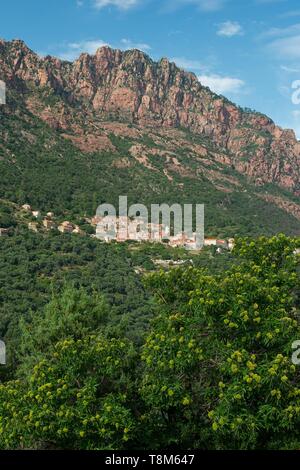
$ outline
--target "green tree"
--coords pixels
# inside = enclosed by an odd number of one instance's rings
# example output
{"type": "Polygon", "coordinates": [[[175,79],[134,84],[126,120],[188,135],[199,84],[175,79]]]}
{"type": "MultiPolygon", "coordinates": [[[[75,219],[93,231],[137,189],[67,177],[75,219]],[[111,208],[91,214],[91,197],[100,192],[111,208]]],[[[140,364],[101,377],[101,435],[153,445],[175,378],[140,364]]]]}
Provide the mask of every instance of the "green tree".
{"type": "Polygon", "coordinates": [[[21,319],[19,325],[20,344],[19,347],[19,359],[21,365],[18,371],[19,374],[25,370],[30,370],[37,361],[53,350],[56,343],[65,338],[79,339],[103,329],[107,323],[109,316],[109,308],[104,297],[95,291],[91,296],[82,288],[77,289],[71,285],[67,285],[60,294],[53,295],[52,300],[46,305],[41,314],[33,314],[29,320],[21,319]]]}
{"type": "Polygon", "coordinates": [[[135,435],[135,420],[129,405],[132,398],[132,388],[133,380],[131,376],[134,353],[133,347],[129,342],[115,339],[107,339],[100,335],[93,335],[80,339],[66,339],[56,344],[53,353],[35,365],[34,370],[24,378],[0,385],[0,449],[45,449],[49,448],[62,449],[122,449],[135,435]]]}
{"type": "Polygon", "coordinates": [[[300,242],[280,235],[271,239],[261,238],[255,241],[246,239],[238,241],[234,252],[240,261],[225,273],[212,276],[198,269],[180,270],[150,276],[148,283],[155,292],[162,306],[161,313],[154,323],[144,349],[142,358],[145,363],[141,391],[148,408],[147,418],[150,424],[157,420],[161,429],[160,434],[163,446],[173,443],[179,445],[226,449],[273,448],[300,448],[300,390],[299,386],[300,372],[291,360],[293,341],[300,338],[300,329],[297,315],[299,304],[299,257],[294,253],[300,242]]]}

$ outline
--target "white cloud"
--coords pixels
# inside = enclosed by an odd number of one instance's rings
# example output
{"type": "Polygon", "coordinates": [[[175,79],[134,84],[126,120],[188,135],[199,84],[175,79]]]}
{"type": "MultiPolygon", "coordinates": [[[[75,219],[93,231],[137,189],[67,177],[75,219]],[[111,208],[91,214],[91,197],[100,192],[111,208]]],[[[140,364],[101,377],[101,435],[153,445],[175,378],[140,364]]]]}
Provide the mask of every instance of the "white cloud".
{"type": "Polygon", "coordinates": [[[289,73],[300,73],[300,68],[296,66],[295,67],[291,67],[283,65],[281,65],[280,68],[283,71],[289,73]]]}
{"type": "Polygon", "coordinates": [[[243,31],[241,25],[237,22],[230,21],[226,21],[226,22],[221,23],[217,32],[217,35],[221,36],[230,37],[243,34],[243,31]]]}
{"type": "Polygon", "coordinates": [[[288,0],[256,0],[256,3],[261,4],[267,4],[278,3],[285,2],[288,0]]]}
{"type": "Polygon", "coordinates": [[[181,68],[188,70],[204,71],[208,69],[207,65],[206,67],[202,62],[196,60],[192,60],[182,57],[175,57],[170,59],[171,62],[175,62],[176,65],[181,68]]]}
{"type": "Polygon", "coordinates": [[[101,9],[108,6],[114,6],[120,9],[127,10],[133,7],[139,3],[139,0],[94,0],[94,4],[97,9],[101,9]]]}
{"type": "Polygon", "coordinates": [[[120,42],[112,45],[106,42],[101,39],[91,40],[86,40],[64,44],[57,48],[55,55],[63,60],[72,61],[78,58],[81,53],[95,54],[98,49],[105,46],[123,50],[134,49],[138,49],[145,52],[151,50],[151,46],[145,43],[135,42],[127,38],[123,38],[120,42]]]}
{"type": "Polygon", "coordinates": [[[121,41],[121,49],[125,48],[126,49],[137,49],[146,52],[151,50],[151,46],[145,43],[138,43],[132,42],[130,39],[124,38],[121,41]]]}
{"type": "Polygon", "coordinates": [[[295,23],[297,24],[289,25],[288,27],[280,28],[271,28],[263,33],[260,37],[267,37],[271,38],[280,37],[285,37],[294,35],[300,32],[300,23],[295,23]]]}
{"type": "Polygon", "coordinates": [[[287,11],[279,16],[281,17],[279,18],[290,18],[298,16],[300,16],[300,10],[290,10],[292,11],[287,11]]]}
{"type": "Polygon", "coordinates": [[[269,44],[267,44],[267,49],[273,54],[275,58],[290,60],[296,59],[297,61],[300,57],[300,23],[296,23],[283,28],[271,28],[261,35],[261,38],[269,38],[270,40],[269,44]]]}
{"type": "Polygon", "coordinates": [[[100,40],[88,40],[79,42],[69,43],[65,46],[61,52],[57,54],[61,59],[71,61],[75,60],[81,53],[95,54],[95,53],[100,47],[109,46],[109,44],[99,39],[100,40]]]}
{"type": "Polygon", "coordinates": [[[195,3],[201,10],[206,11],[216,11],[220,9],[224,6],[225,1],[223,0],[187,0],[188,3],[195,3]]]}
{"type": "Polygon", "coordinates": [[[194,5],[200,9],[200,10],[208,12],[212,12],[220,10],[225,4],[228,0],[169,0],[168,3],[169,8],[173,9],[177,8],[181,6],[192,5],[194,5]]]}
{"type": "Polygon", "coordinates": [[[300,35],[295,36],[287,37],[276,40],[269,44],[268,48],[272,52],[278,57],[286,59],[300,59],[300,35]]]}
{"type": "Polygon", "coordinates": [[[201,84],[208,87],[213,91],[218,94],[231,93],[238,93],[242,91],[242,89],[245,85],[244,81],[236,78],[228,77],[223,77],[219,75],[216,74],[212,75],[203,75],[197,76],[201,84]]]}
{"type": "MultiPolygon", "coordinates": [[[[213,12],[221,9],[225,4],[228,0],[165,0],[169,9],[175,9],[181,6],[190,5],[194,5],[203,11],[209,12],[213,12]]],[[[94,5],[97,9],[101,9],[110,6],[114,6],[118,8],[123,10],[127,10],[137,5],[146,1],[147,0],[94,0],[94,5]]]]}
{"type": "Polygon", "coordinates": [[[278,86],[278,91],[281,95],[282,96],[286,99],[290,100],[291,94],[291,87],[283,84],[278,86]]]}

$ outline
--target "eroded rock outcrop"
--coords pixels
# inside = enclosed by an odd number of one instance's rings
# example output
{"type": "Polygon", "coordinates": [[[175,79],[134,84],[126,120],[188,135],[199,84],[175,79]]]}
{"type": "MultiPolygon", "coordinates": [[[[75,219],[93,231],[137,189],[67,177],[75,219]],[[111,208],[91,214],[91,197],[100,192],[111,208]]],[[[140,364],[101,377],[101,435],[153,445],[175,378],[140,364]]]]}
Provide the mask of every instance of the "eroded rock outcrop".
{"type": "Polygon", "coordinates": [[[33,53],[22,41],[17,40],[10,42],[0,41],[0,79],[5,80],[8,86],[22,93],[28,109],[45,121],[53,128],[63,131],[62,135],[70,139],[83,150],[92,151],[114,148],[109,141],[109,131],[100,123],[121,122],[149,131],[185,128],[195,135],[203,136],[208,139],[206,144],[199,146],[199,157],[204,156],[211,145],[221,151],[224,164],[233,166],[237,171],[250,177],[259,185],[271,182],[299,194],[300,188],[299,178],[300,172],[300,144],[291,130],[284,130],[276,126],[271,119],[258,113],[243,110],[201,85],[196,76],[180,69],[166,59],[155,62],[142,52],[135,50],[125,52],[104,47],[99,49],[95,55],[82,54],[74,63],[64,61],[48,56],[43,58],[33,53]],[[58,100],[45,107],[36,91],[50,90],[58,100]]]}

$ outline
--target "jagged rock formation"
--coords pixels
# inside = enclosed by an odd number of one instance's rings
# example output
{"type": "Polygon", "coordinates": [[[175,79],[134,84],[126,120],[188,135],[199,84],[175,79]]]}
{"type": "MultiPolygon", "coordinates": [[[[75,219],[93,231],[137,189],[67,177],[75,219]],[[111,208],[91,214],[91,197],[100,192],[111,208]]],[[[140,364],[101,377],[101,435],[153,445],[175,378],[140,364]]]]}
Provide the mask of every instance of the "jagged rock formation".
{"type": "Polygon", "coordinates": [[[0,196],[19,204],[29,202],[42,208],[50,206],[57,212],[92,216],[101,201],[115,202],[117,195],[128,193],[133,202],[193,201],[206,204],[207,226],[211,234],[226,236],[241,234],[271,234],[279,231],[300,234],[300,167],[300,145],[292,131],[279,128],[267,116],[248,110],[244,110],[201,85],[194,74],[185,72],[166,59],[155,62],[142,52],[134,50],[124,52],[106,47],[100,48],[95,55],[82,54],[73,64],[50,56],[41,58],[19,40],[8,42],[0,40],[0,80],[5,80],[7,87],[7,104],[0,107],[0,196]]]}
{"type": "Polygon", "coordinates": [[[272,182],[299,194],[300,146],[292,130],[283,130],[275,125],[272,120],[261,114],[242,110],[224,98],[220,97],[201,85],[194,74],[185,72],[166,59],[156,63],[143,53],[136,50],[123,52],[105,47],[101,48],[92,56],[84,53],[73,63],[63,61],[49,56],[42,58],[35,54],[22,41],[17,40],[10,42],[0,41],[0,64],[1,78],[6,81],[9,87],[14,87],[26,95],[27,107],[55,128],[67,131],[69,138],[82,149],[89,151],[113,147],[106,133],[99,129],[99,121],[121,121],[134,124],[141,128],[164,129],[182,127],[197,135],[205,136],[226,155],[228,164],[232,165],[241,173],[248,175],[258,184],[272,182]],[[39,102],[32,90],[46,88],[53,91],[58,100],[55,105],[46,107],[39,102]],[[86,124],[89,131],[82,132],[86,124]]]}

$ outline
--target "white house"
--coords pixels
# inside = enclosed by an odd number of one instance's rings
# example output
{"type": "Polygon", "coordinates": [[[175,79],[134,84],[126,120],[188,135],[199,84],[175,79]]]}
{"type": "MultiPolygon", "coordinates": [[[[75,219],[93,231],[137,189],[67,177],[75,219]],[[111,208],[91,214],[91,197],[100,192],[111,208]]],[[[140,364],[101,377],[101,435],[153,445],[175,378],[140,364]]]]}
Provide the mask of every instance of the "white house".
{"type": "Polygon", "coordinates": [[[217,239],[215,238],[206,238],[204,241],[204,246],[216,246],[217,244],[217,239]]]}

